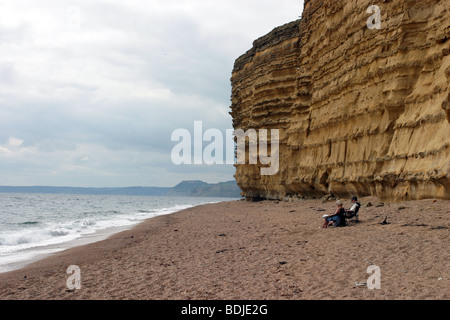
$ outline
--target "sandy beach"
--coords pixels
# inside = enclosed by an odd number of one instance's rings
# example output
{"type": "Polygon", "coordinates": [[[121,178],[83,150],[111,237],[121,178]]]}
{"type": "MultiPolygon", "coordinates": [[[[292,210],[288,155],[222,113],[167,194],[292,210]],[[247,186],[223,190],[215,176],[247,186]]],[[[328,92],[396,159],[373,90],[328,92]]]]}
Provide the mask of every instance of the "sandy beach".
{"type": "MultiPolygon", "coordinates": [[[[254,202],[238,201],[200,206],[145,221],[133,229],[116,234],[102,241],[66,250],[15,271],[0,274],[0,299],[74,299],[229,300],[237,300],[382,299],[449,299],[449,257],[450,201],[438,200],[425,200],[382,204],[375,198],[363,198],[359,221],[342,228],[320,229],[323,214],[334,212],[335,201],[309,200],[293,202],[271,201],[254,202]],[[68,290],[66,283],[69,276],[66,272],[69,265],[78,265],[81,271],[81,290],[68,290]],[[369,278],[367,267],[377,265],[381,272],[381,289],[369,290],[364,284],[369,278]],[[387,225],[380,225],[387,215],[387,225]],[[369,201],[373,206],[365,206],[369,201]]],[[[344,199],[348,208],[351,202],[344,199]]]]}

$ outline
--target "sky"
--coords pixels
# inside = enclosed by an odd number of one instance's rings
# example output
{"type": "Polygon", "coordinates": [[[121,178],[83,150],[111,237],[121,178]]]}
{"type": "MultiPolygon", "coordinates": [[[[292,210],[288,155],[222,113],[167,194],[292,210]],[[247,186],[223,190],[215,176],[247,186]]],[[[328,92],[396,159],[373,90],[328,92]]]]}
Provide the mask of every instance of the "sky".
{"type": "Polygon", "coordinates": [[[232,128],[230,109],[231,84],[230,79],[234,61],[252,47],[253,41],[276,27],[297,19],[301,16],[304,1],[296,0],[145,0],[73,0],[69,1],[61,0],[0,0],[0,185],[23,186],[121,187],[132,186],[150,186],[171,187],[183,180],[201,180],[211,183],[233,180],[234,165],[175,165],[171,160],[171,151],[177,143],[170,140],[173,131],[182,128],[194,132],[194,121],[202,121],[204,130],[212,128],[224,131],[232,128]]]}

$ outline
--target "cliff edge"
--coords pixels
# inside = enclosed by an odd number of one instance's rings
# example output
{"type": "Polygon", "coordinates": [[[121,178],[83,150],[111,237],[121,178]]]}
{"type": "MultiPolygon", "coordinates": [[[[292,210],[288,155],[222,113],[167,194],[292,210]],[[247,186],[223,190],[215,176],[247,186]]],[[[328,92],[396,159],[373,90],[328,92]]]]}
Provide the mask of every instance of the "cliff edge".
{"type": "Polygon", "coordinates": [[[402,0],[396,1],[380,0],[378,5],[381,10],[381,29],[369,29],[366,22],[371,15],[366,12],[372,1],[306,0],[302,18],[275,29],[270,33],[254,42],[253,48],[236,60],[231,80],[232,84],[231,111],[234,129],[278,129],[280,133],[280,161],[278,174],[271,176],[261,176],[260,165],[243,164],[236,166],[235,179],[247,198],[282,199],[287,196],[318,197],[327,194],[343,197],[354,195],[364,196],[373,195],[388,201],[430,198],[450,199],[450,0],[402,0]]]}

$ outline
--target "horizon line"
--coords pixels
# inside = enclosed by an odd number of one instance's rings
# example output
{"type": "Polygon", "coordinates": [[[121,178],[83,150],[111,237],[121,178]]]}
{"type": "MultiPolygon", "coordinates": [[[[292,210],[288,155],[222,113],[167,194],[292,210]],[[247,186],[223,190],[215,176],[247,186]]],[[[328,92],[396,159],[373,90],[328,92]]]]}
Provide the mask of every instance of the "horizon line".
{"type": "Polygon", "coordinates": [[[202,182],[210,185],[215,184],[231,182],[236,182],[236,180],[220,181],[222,182],[211,183],[201,180],[183,180],[171,187],[151,186],[150,185],[146,186],[137,186],[139,185],[131,186],[126,186],[122,187],[118,186],[112,187],[92,187],[86,186],[82,187],[76,186],[71,186],[65,185],[66,186],[45,185],[0,185],[0,188],[8,187],[9,188],[68,188],[91,189],[113,189],[136,188],[172,188],[184,182],[202,182]]]}

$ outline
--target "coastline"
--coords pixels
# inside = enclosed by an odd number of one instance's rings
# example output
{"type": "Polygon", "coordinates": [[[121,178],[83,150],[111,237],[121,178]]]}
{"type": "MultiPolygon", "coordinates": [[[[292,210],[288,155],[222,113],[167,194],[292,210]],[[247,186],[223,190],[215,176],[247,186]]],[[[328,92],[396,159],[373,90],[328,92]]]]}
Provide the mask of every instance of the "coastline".
{"type": "MultiPolygon", "coordinates": [[[[170,214],[185,209],[202,204],[203,203],[191,204],[177,204],[170,206],[149,211],[147,217],[139,218],[129,214],[130,221],[125,223],[122,222],[114,226],[105,226],[101,227],[101,224],[93,230],[80,233],[74,238],[70,240],[58,240],[54,243],[46,244],[36,244],[27,248],[12,252],[12,255],[1,261],[0,268],[0,274],[23,268],[32,263],[38,261],[62,251],[72,248],[104,240],[116,233],[131,229],[143,222],[157,216],[170,214]]],[[[219,201],[204,202],[203,204],[210,203],[214,203],[233,200],[230,198],[222,198],[225,200],[219,201]]]]}
{"type": "Polygon", "coordinates": [[[83,234],[80,237],[70,241],[54,244],[26,249],[23,250],[19,253],[25,254],[29,253],[30,257],[3,265],[1,267],[9,270],[4,271],[0,270],[0,274],[22,269],[33,263],[69,249],[86,245],[107,239],[113,235],[120,232],[133,229],[136,225],[126,225],[128,226],[112,227],[98,230],[93,233],[83,234]]]}
{"type": "Polygon", "coordinates": [[[334,212],[334,201],[324,203],[320,200],[309,200],[294,202],[267,201],[255,202],[236,201],[202,205],[170,214],[152,218],[140,223],[131,229],[116,233],[103,240],[71,248],[34,262],[20,269],[0,274],[0,299],[80,299],[221,300],[274,299],[278,300],[343,299],[448,299],[449,277],[448,254],[450,200],[420,200],[376,206],[377,199],[366,198],[361,201],[363,205],[370,201],[374,206],[361,208],[361,222],[342,228],[319,229],[322,214],[334,212]],[[367,268],[370,264],[381,267],[382,290],[372,290],[354,284],[368,280],[367,268]],[[69,275],[65,272],[70,265],[80,266],[82,289],[73,291],[67,289],[66,282],[69,275]],[[387,214],[389,225],[380,225],[387,214]]]}

